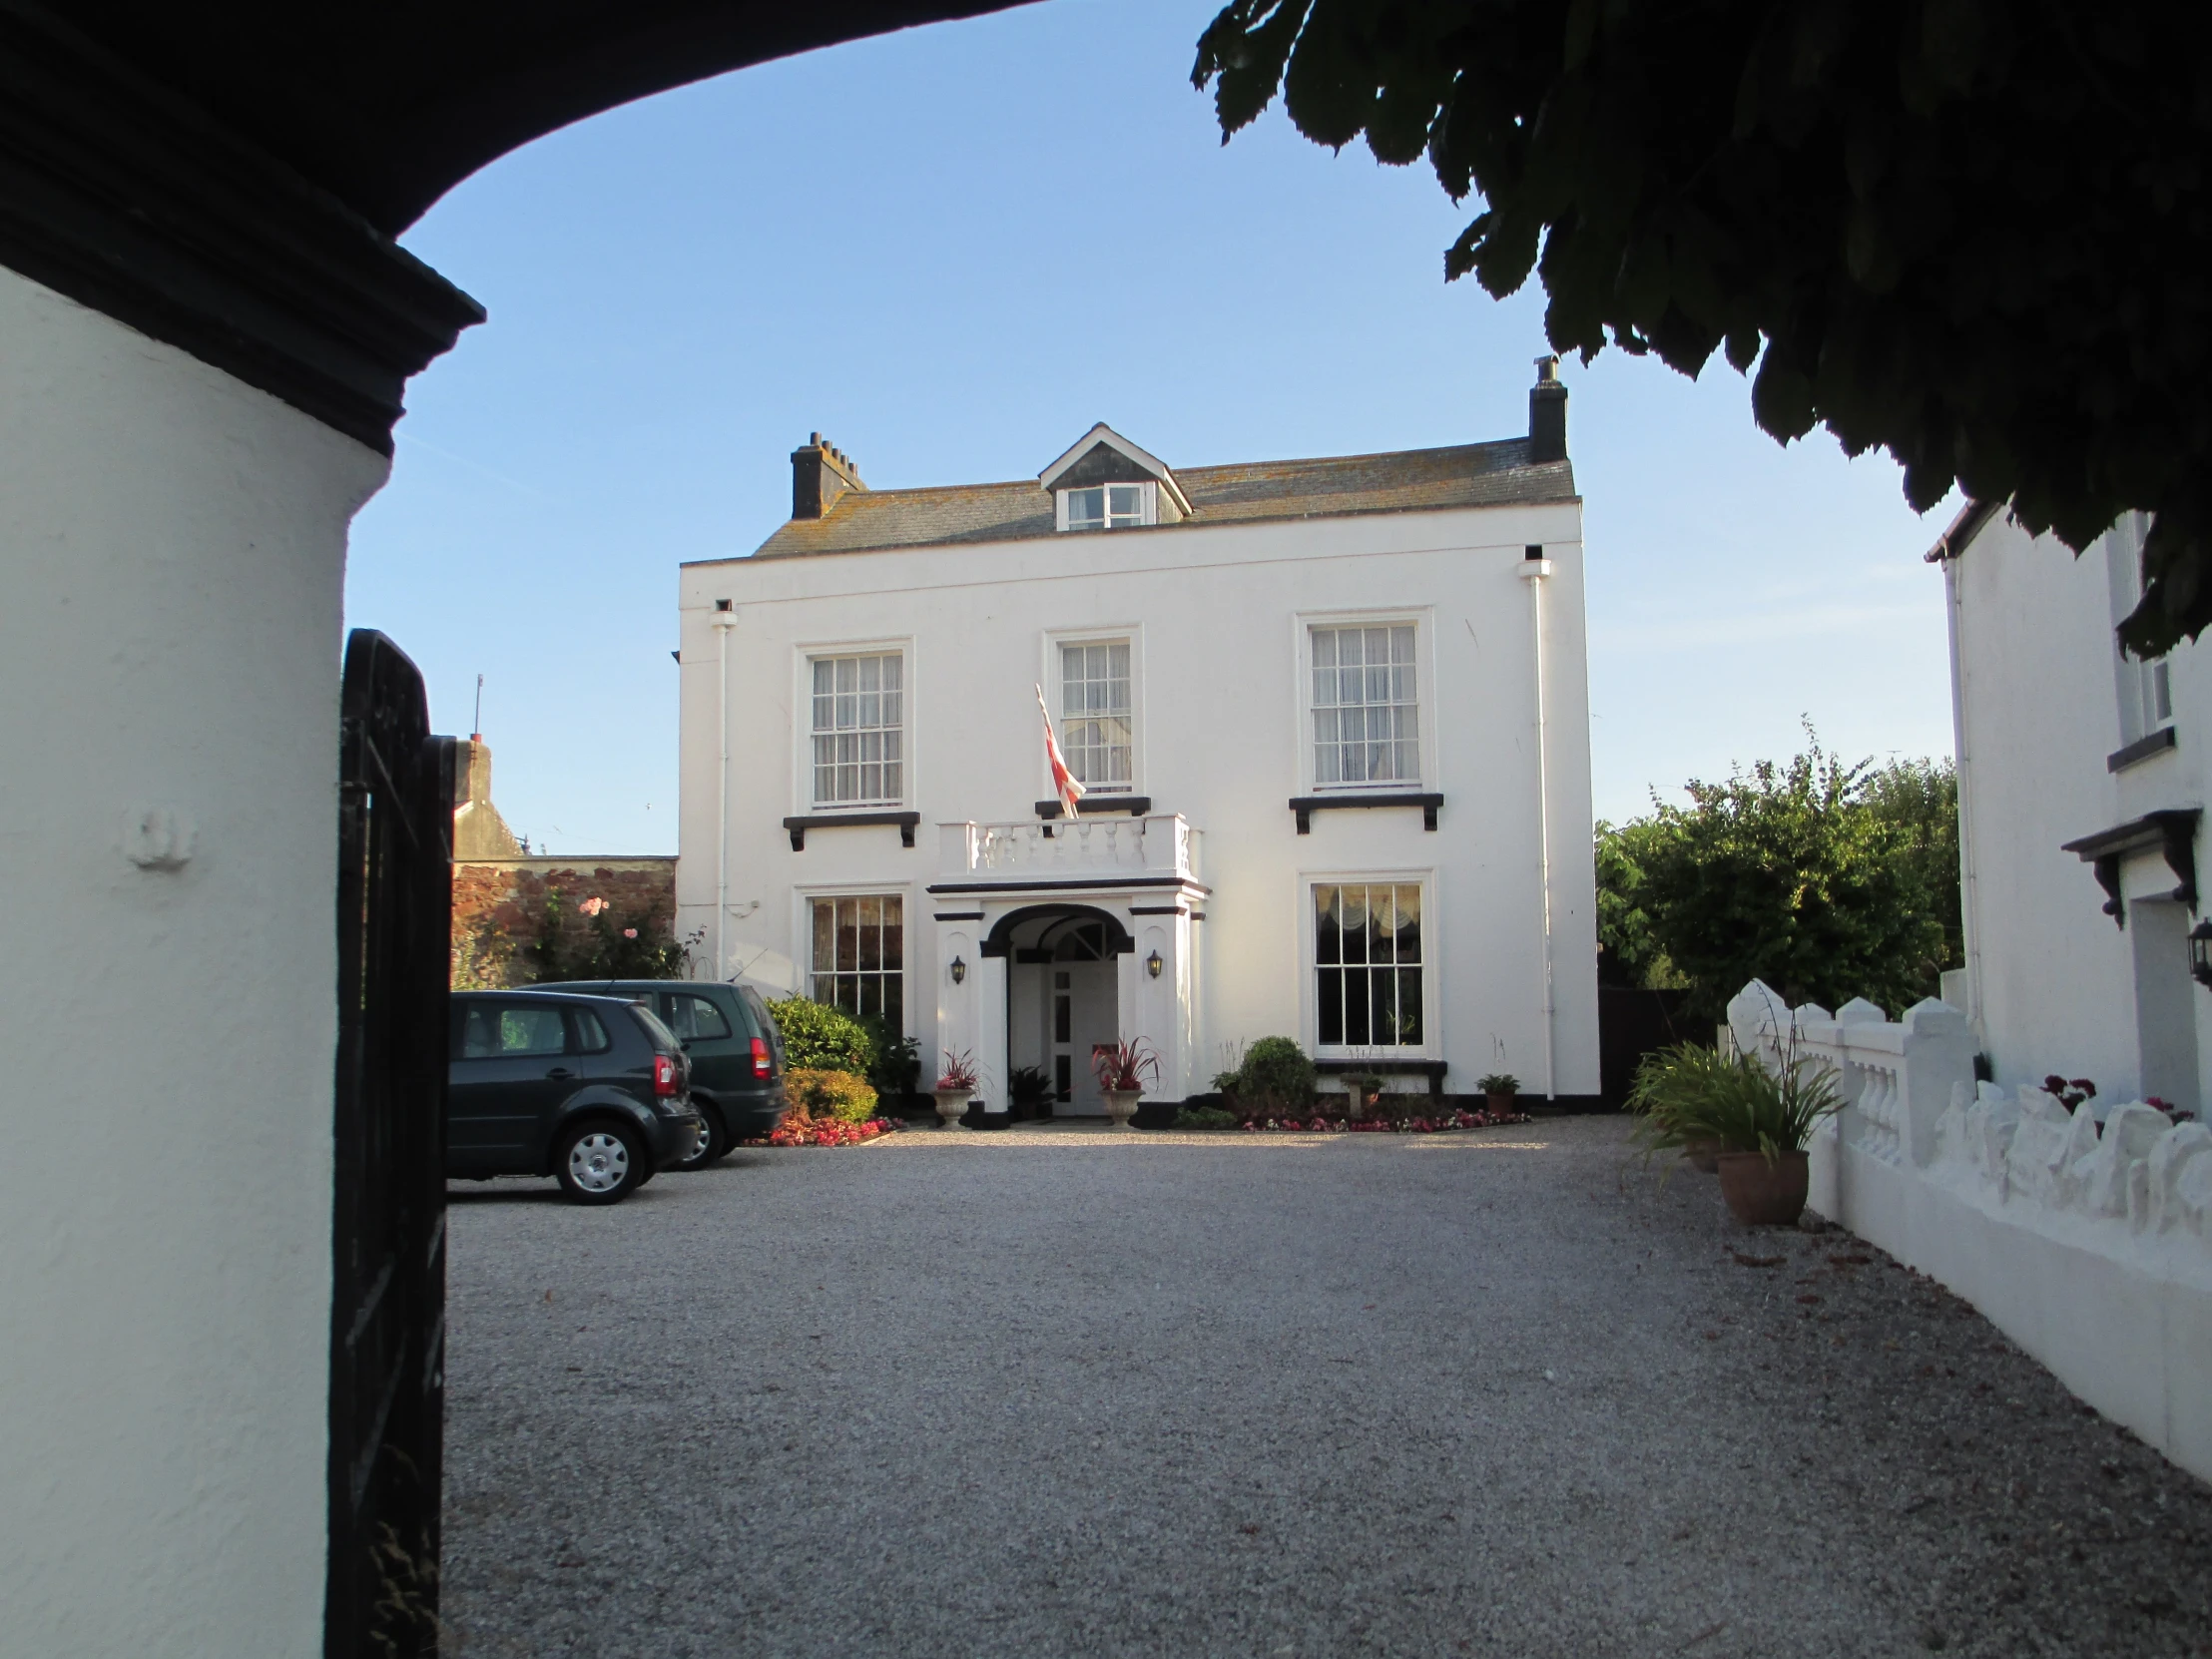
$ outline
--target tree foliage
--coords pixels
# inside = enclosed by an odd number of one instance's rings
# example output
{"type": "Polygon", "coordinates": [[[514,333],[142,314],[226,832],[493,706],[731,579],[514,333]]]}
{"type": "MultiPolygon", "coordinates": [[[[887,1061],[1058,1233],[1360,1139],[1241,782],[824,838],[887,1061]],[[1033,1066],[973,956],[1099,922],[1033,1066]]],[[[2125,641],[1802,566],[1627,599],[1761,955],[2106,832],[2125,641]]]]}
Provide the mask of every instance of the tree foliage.
{"type": "Polygon", "coordinates": [[[1880,445],[1904,463],[1907,498],[1924,511],[1955,484],[2080,550],[2130,507],[2156,515],[2145,554],[2147,590],[2121,632],[2130,649],[2154,655],[2212,622],[2212,295],[2204,167],[2212,145],[2212,11],[2123,0],[2087,6],[1940,0],[1232,0],[1200,38],[1194,83],[1213,87],[1225,142],[1278,94],[1301,133],[1339,149],[1362,135],[1385,164],[1427,159],[1454,202],[1476,194],[1484,207],[1444,257],[1447,279],[1468,272],[1497,296],[1540,274],[1552,347],[1589,357],[1610,342],[1696,375],[1716,351],[1749,372],[1758,423],[1785,443],[1824,423],[1853,455],[1880,445]]]}
{"type": "Polygon", "coordinates": [[[1648,818],[1598,829],[1600,938],[1609,977],[1631,983],[1687,984],[1696,1015],[1717,1019],[1731,996],[1753,977],[1765,979],[1794,1004],[1809,1000],[1831,1007],[1862,995],[1896,1012],[1937,989],[1938,973],[1960,956],[1955,780],[1947,763],[1846,766],[1814,742],[1785,766],[1766,761],[1719,784],[1691,781],[1688,807],[1659,803],[1648,818]]]}
{"type": "Polygon", "coordinates": [[[512,947],[531,984],[601,979],[674,979],[687,971],[687,946],[670,935],[666,917],[649,909],[619,911],[597,895],[576,902],[560,890],[546,894],[531,936],[512,947]]]}

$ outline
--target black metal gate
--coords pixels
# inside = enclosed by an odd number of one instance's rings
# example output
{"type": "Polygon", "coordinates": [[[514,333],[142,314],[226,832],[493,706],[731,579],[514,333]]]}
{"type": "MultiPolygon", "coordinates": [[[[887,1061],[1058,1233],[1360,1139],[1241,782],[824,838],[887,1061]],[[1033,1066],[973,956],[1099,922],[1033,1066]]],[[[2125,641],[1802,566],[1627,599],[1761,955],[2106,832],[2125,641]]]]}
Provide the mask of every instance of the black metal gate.
{"type": "Polygon", "coordinates": [[[381,633],[358,629],[347,641],[341,702],[335,1172],[329,1421],[325,1659],[421,1659],[437,1652],[442,1442],[445,1229],[443,1145],[455,741],[430,735],[423,679],[408,658],[381,633]]]}

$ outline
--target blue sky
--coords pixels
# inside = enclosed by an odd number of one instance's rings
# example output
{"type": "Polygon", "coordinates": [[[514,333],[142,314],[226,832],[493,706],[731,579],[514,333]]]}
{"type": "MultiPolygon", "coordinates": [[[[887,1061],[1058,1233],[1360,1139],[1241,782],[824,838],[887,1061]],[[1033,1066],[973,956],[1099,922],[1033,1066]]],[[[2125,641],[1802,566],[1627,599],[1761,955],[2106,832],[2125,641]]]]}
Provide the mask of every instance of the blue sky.
{"type": "MultiPolygon", "coordinates": [[[[389,632],[426,671],[438,728],[465,733],[479,672],[501,811],[540,847],[597,853],[675,850],[677,564],[750,551],[789,513],[789,450],[820,429],[879,488],[1031,476],[1099,418],[1176,465],[1425,446],[1519,434],[1543,329],[1535,285],[1504,301],[1441,277],[1441,254],[1465,221],[1424,169],[1382,169],[1361,147],[1337,157],[1300,139],[1277,110],[1226,147],[1187,75],[1209,0],[1054,0],[1006,15],[904,33],[760,67],[607,114],[509,156],[455,190],[402,240],[486,305],[492,318],[412,384],[391,481],[355,521],[347,622],[389,632]]],[[[1593,768],[1598,814],[1629,817],[1684,780],[1796,749],[1803,717],[1846,757],[1948,754],[1950,736],[1940,579],[1920,561],[1949,511],[1913,515],[1887,458],[1846,459],[1824,434],[1784,451],[1751,424],[1747,385],[1716,359],[1700,383],[1611,351],[1586,368],[1569,359],[1570,445],[1586,506],[1593,768]]]]}

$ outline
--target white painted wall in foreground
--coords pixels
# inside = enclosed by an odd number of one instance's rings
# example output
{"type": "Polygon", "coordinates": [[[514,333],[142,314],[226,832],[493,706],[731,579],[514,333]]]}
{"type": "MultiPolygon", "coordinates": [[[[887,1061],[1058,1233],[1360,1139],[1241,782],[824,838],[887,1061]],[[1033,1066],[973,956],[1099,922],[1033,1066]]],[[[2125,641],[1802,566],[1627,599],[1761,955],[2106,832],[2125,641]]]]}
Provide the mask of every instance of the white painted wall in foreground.
{"type": "Polygon", "coordinates": [[[386,476],[384,458],[198,360],[0,269],[0,1130],[8,1169],[0,1248],[0,1652],[44,1658],[319,1654],[321,1646],[334,1005],[333,876],[340,595],[347,521],[386,476]]]}
{"type": "Polygon", "coordinates": [[[1798,1056],[1834,1070],[1848,1104],[1816,1133],[1811,1146],[1812,1208],[1962,1296],[2077,1395],[2201,1477],[2212,1479],[2212,1130],[2200,1122],[2179,1123],[2141,1103],[2084,1102],[2072,1112],[2033,1086],[2011,1090],[1972,1082],[1972,1038],[1959,1011],[1930,999],[1892,1023],[1872,1004],[1855,1000],[1832,1017],[1815,1005],[1789,1011],[1769,988],[1754,980],[1729,1006],[1737,1043],[1779,1065],[1777,1036],[1795,1030],[1798,1056]]]}

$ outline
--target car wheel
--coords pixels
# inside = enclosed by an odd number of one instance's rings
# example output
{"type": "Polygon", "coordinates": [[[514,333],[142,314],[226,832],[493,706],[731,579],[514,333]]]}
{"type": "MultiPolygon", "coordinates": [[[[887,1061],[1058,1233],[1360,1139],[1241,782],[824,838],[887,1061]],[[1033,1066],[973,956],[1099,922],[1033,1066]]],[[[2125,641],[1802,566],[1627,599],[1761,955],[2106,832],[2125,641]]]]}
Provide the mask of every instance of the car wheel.
{"type": "Polygon", "coordinates": [[[566,1194],[577,1203],[604,1206],[621,1201],[642,1184],[650,1172],[647,1152],[637,1133],[615,1122],[602,1120],[579,1125],[562,1136],[555,1153],[555,1174],[566,1194]]]}
{"type": "Polygon", "coordinates": [[[698,1140],[691,1154],[678,1161],[675,1167],[681,1170],[692,1171],[703,1169],[726,1155],[731,1149],[731,1142],[718,1114],[712,1110],[703,1108],[701,1112],[701,1129],[698,1140]]]}

